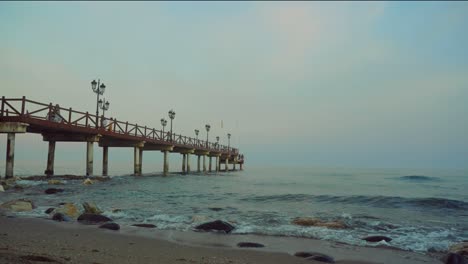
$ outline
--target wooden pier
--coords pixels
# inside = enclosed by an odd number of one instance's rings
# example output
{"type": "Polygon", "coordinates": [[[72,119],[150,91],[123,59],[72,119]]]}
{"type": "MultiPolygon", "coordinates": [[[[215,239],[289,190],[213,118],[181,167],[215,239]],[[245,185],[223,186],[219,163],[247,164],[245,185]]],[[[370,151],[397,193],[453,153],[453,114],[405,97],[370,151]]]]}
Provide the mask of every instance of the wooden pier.
{"type": "Polygon", "coordinates": [[[242,170],[244,160],[238,149],[206,141],[159,130],[149,127],[113,119],[102,118],[87,112],[76,111],[71,108],[63,108],[52,103],[46,104],[29,100],[24,97],[20,98],[7,98],[3,96],[1,100],[0,121],[0,133],[7,133],[7,149],[5,178],[14,177],[14,156],[15,134],[20,133],[34,133],[41,134],[44,141],[48,142],[48,153],[45,174],[49,176],[54,175],[54,163],[56,142],[85,142],[87,146],[86,157],[86,175],[93,175],[93,146],[96,142],[103,150],[103,157],[102,176],[108,176],[108,159],[109,147],[125,147],[134,148],[134,175],[142,175],[143,151],[161,151],[163,155],[163,174],[167,175],[169,171],[168,153],[178,153],[183,155],[182,164],[182,173],[191,173],[190,155],[197,155],[197,172],[202,172],[220,171],[224,163],[223,171],[229,171],[229,164],[233,165],[231,170],[236,170],[236,164],[242,170]],[[212,168],[212,159],[215,159],[215,168],[212,168]],[[209,161],[208,171],[206,165],[206,157],[209,161]],[[199,165],[203,159],[203,168],[199,165]]]}

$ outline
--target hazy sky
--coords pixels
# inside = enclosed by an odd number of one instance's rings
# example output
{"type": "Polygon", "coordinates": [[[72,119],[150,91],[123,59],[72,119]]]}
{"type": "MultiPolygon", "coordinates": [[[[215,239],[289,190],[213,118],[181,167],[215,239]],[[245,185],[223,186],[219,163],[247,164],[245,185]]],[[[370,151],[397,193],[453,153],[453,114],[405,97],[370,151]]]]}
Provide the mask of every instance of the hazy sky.
{"type": "MultiPolygon", "coordinates": [[[[228,131],[233,134],[232,143],[244,152],[250,165],[307,165],[370,167],[403,167],[468,168],[468,2],[98,2],[0,2],[0,94],[9,97],[26,96],[36,101],[50,102],[90,112],[95,112],[95,94],[91,92],[90,81],[100,77],[108,87],[104,97],[110,101],[108,116],[159,128],[159,121],[172,107],[176,112],[174,132],[192,136],[195,128],[202,130],[201,136],[205,137],[204,124],[212,124],[211,139],[218,134],[224,144],[228,131]]],[[[21,136],[17,140],[17,159],[35,159],[46,162],[46,143],[38,136],[21,136]]],[[[72,151],[84,161],[84,144],[59,144],[58,152],[72,151]]],[[[4,161],[6,136],[0,135],[0,158],[4,161]]],[[[131,153],[129,149],[123,156],[131,162],[131,153]]]]}

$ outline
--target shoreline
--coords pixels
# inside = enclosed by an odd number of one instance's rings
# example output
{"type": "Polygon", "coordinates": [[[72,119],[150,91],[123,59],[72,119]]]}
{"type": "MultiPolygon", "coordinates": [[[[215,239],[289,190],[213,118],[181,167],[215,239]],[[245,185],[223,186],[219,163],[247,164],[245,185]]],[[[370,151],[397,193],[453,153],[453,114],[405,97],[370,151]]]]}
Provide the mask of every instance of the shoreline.
{"type": "Polygon", "coordinates": [[[122,226],[120,231],[103,230],[94,225],[85,225],[75,222],[57,222],[50,220],[38,218],[25,218],[0,216],[0,262],[11,263],[36,263],[23,258],[29,255],[47,257],[59,263],[202,263],[306,263],[320,263],[293,256],[294,252],[303,251],[319,252],[333,257],[337,263],[355,263],[368,264],[372,263],[397,264],[443,263],[433,257],[419,253],[388,248],[355,246],[331,241],[291,237],[276,237],[255,235],[225,234],[219,234],[207,232],[190,232],[150,229],[127,226],[122,226]],[[255,242],[264,244],[265,248],[247,249],[235,247],[238,242],[255,242]]]}

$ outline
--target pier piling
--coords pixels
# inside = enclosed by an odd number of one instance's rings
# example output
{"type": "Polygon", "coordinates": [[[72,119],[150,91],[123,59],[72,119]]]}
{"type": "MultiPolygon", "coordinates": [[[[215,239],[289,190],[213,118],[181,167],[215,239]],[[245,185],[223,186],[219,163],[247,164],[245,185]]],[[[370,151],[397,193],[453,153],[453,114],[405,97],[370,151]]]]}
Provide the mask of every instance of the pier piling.
{"type": "Polygon", "coordinates": [[[86,163],[86,175],[89,176],[93,175],[93,146],[94,142],[92,141],[87,141],[87,151],[86,156],[87,154],[86,163]]]}
{"type": "Polygon", "coordinates": [[[54,166],[55,150],[56,142],[54,141],[49,141],[48,144],[48,155],[46,169],[44,173],[48,176],[50,176],[54,175],[54,166]]]}
{"type": "Polygon", "coordinates": [[[108,146],[104,146],[103,149],[103,157],[102,174],[104,176],[108,176],[108,146]]]}
{"type": "Polygon", "coordinates": [[[200,165],[200,155],[197,155],[197,172],[201,172],[200,165]]]}
{"type": "Polygon", "coordinates": [[[163,175],[166,176],[167,176],[169,170],[168,157],[168,151],[166,150],[163,151],[164,155],[164,159],[163,170],[163,175]]]}

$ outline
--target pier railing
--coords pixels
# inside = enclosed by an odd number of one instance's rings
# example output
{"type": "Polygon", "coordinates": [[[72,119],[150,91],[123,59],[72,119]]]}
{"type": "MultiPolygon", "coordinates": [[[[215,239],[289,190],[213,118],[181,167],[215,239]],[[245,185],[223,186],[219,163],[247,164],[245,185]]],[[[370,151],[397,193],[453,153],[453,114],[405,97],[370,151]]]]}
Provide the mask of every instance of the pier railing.
{"type": "Polygon", "coordinates": [[[118,120],[113,118],[102,118],[92,114],[75,110],[71,108],[66,108],[51,103],[47,104],[30,100],[23,96],[22,98],[6,98],[2,96],[1,101],[0,118],[14,116],[25,120],[30,119],[41,120],[58,123],[74,127],[83,127],[91,129],[96,129],[96,133],[106,132],[139,137],[144,141],[146,139],[156,140],[171,144],[177,144],[189,147],[202,148],[211,151],[228,152],[235,155],[238,154],[238,149],[219,144],[215,142],[209,142],[202,140],[173,133],[152,128],[118,120]]]}

